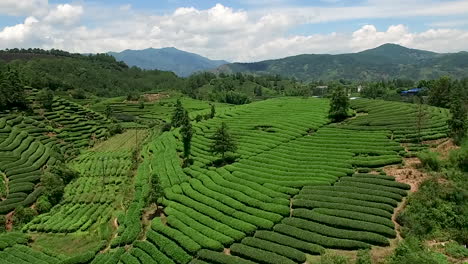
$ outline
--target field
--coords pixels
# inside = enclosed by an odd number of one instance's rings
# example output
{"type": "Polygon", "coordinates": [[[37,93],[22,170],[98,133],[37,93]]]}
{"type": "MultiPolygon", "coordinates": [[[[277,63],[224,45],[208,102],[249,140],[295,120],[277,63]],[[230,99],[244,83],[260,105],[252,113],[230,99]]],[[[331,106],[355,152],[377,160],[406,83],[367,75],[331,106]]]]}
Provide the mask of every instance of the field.
{"type": "Polygon", "coordinates": [[[50,212],[38,215],[20,229],[20,235],[12,237],[10,233],[0,234],[0,253],[5,263],[125,263],[201,263],[305,263],[309,255],[321,255],[326,249],[353,250],[388,246],[397,235],[392,218],[395,209],[411,187],[382,172],[381,167],[402,163],[408,152],[401,144],[447,137],[447,110],[431,107],[423,110],[412,104],[359,99],[350,103],[358,115],[339,124],[331,124],[327,117],[329,104],[328,99],[284,97],[238,106],[218,105],[215,117],[196,121],[196,116],[209,114],[209,103],[184,98],[193,126],[192,152],[193,164],[183,168],[181,159],[183,147],[179,128],[163,132],[157,127],[139,126],[104,140],[109,120],[103,115],[90,109],[103,112],[108,104],[118,113],[124,113],[138,118],[169,121],[171,113],[167,107],[174,101],[146,102],[144,108],[122,103],[121,98],[102,102],[88,108],[61,98],[54,98],[53,111],[44,112],[40,119],[8,115],[0,119],[0,170],[4,178],[1,192],[0,213],[8,213],[19,205],[31,206],[41,188],[38,182],[44,166],[52,166],[56,159],[54,150],[62,149],[60,158],[80,175],[66,186],[63,198],[50,212]],[[213,135],[222,122],[226,123],[238,146],[229,164],[219,165],[219,157],[210,151],[213,135]],[[72,152],[77,153],[75,157],[67,159],[72,152]]]}

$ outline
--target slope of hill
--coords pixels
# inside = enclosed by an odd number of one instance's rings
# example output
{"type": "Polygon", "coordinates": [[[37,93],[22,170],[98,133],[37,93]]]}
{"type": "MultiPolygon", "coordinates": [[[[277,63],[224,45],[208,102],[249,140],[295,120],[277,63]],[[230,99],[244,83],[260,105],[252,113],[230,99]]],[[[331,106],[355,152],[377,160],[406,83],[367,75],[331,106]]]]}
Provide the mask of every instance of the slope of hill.
{"type": "Polygon", "coordinates": [[[402,78],[415,80],[426,79],[432,79],[447,75],[459,78],[468,77],[468,53],[464,52],[446,54],[442,54],[421,50],[411,49],[394,44],[386,44],[376,48],[356,53],[334,55],[324,54],[304,54],[280,59],[263,61],[252,63],[235,63],[223,65],[216,70],[219,72],[231,73],[236,72],[243,72],[273,74],[278,74],[283,76],[294,77],[300,80],[308,81],[315,80],[335,80],[339,79],[372,81],[386,79],[402,78]]]}
{"type": "Polygon", "coordinates": [[[113,52],[108,53],[117,59],[123,61],[130,66],[136,66],[145,69],[155,69],[167,71],[172,71],[178,75],[183,77],[188,76],[193,73],[199,71],[215,68],[228,62],[220,60],[211,60],[196,54],[183,51],[169,46],[168,48],[156,49],[151,48],[142,50],[126,50],[119,53],[113,52]]]}

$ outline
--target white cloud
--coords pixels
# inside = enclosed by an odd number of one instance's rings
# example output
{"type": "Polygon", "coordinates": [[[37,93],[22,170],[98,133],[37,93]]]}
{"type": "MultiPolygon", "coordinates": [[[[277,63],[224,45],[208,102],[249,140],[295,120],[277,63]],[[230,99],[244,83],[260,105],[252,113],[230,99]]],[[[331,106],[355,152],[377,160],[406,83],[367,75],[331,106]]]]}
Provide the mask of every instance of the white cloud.
{"type": "Polygon", "coordinates": [[[0,0],[0,14],[8,15],[12,16],[25,15],[41,15],[47,12],[48,0],[0,0]]]}
{"type": "MultiPolygon", "coordinates": [[[[390,42],[412,47],[442,52],[450,52],[468,49],[468,32],[463,30],[447,29],[430,29],[423,32],[412,32],[410,28],[402,24],[393,25],[385,29],[379,29],[371,23],[359,26],[354,32],[345,33],[333,32],[325,34],[291,35],[290,30],[301,24],[313,23],[311,29],[322,26],[321,22],[357,19],[369,19],[380,16],[386,17],[411,16],[410,12],[421,14],[434,14],[434,2],[415,0],[380,1],[372,0],[361,6],[326,8],[294,8],[246,11],[238,10],[219,4],[211,8],[202,10],[191,7],[178,8],[174,12],[163,15],[155,15],[136,10],[129,5],[117,7],[111,9],[101,6],[88,6],[65,4],[48,6],[46,14],[28,18],[24,23],[0,29],[0,48],[27,47],[57,48],[75,52],[96,52],[119,51],[126,49],[142,49],[150,47],[158,48],[172,46],[216,59],[225,59],[233,61],[251,61],[282,57],[304,53],[338,53],[359,51],[390,42]],[[91,27],[80,24],[80,20],[90,21],[97,26],[91,27]],[[404,4],[408,6],[410,10],[403,9],[404,4]]],[[[468,13],[468,1],[452,1],[445,3],[440,2],[440,10],[449,14],[464,12],[468,13]],[[459,3],[459,9],[453,8],[454,3],[459,3]]]]}
{"type": "Polygon", "coordinates": [[[44,22],[51,23],[49,24],[68,25],[66,26],[71,25],[79,21],[80,18],[83,13],[83,7],[78,5],[76,6],[68,4],[63,4],[56,6],[56,8],[49,11],[48,15],[44,18],[44,22]]]}

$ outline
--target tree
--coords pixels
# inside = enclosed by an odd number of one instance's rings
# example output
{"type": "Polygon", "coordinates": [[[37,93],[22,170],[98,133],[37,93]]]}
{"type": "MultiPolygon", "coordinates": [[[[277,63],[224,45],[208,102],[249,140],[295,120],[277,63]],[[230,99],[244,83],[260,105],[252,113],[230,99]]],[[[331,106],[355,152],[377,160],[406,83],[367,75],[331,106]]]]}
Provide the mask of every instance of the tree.
{"type": "Polygon", "coordinates": [[[422,129],[426,121],[428,113],[427,112],[426,106],[423,101],[423,97],[421,96],[416,96],[415,99],[417,106],[416,126],[418,133],[418,141],[421,142],[422,140],[422,129]]]}
{"type": "Polygon", "coordinates": [[[452,115],[448,122],[447,121],[450,131],[450,135],[454,140],[455,144],[460,144],[465,136],[467,135],[468,127],[468,104],[462,95],[462,88],[461,84],[458,84],[452,93],[450,107],[450,111],[452,115]]]}
{"type": "Polygon", "coordinates": [[[213,137],[214,141],[212,146],[211,149],[212,153],[217,154],[221,154],[222,156],[222,160],[226,159],[225,158],[225,153],[228,152],[234,152],[238,149],[236,143],[229,132],[227,126],[224,121],[223,123],[222,121],[221,125],[216,132],[213,137]]]}
{"type": "Polygon", "coordinates": [[[18,72],[12,69],[8,69],[4,74],[0,74],[0,110],[9,109],[13,107],[17,107],[21,109],[26,109],[27,107],[26,98],[24,92],[24,88],[19,77],[18,72]]]}
{"type": "Polygon", "coordinates": [[[193,135],[193,131],[189,116],[187,111],[184,111],[184,115],[182,121],[180,132],[182,136],[182,138],[184,149],[184,166],[185,166],[189,163],[189,159],[191,151],[191,140],[193,135]]]}
{"type": "Polygon", "coordinates": [[[450,77],[446,76],[444,76],[437,80],[434,84],[429,91],[429,104],[435,106],[447,108],[450,107],[450,99],[452,87],[452,81],[450,77]]]}
{"type": "Polygon", "coordinates": [[[105,109],[104,113],[108,119],[109,118],[113,115],[113,110],[111,106],[109,105],[107,105],[105,109]]]}
{"type": "Polygon", "coordinates": [[[332,96],[330,104],[329,115],[333,122],[338,122],[343,120],[348,117],[349,99],[343,86],[339,86],[333,90],[332,96]]]}
{"type": "Polygon", "coordinates": [[[211,104],[210,117],[210,118],[214,118],[216,113],[215,106],[214,104],[211,104]]]}
{"type": "Polygon", "coordinates": [[[52,106],[54,97],[54,95],[53,91],[47,88],[40,91],[37,95],[37,101],[39,101],[41,103],[42,107],[50,111],[52,110],[52,106]]]}
{"type": "Polygon", "coordinates": [[[63,179],[61,178],[57,175],[49,172],[45,172],[42,176],[40,182],[41,180],[41,184],[44,188],[43,194],[47,196],[49,201],[54,205],[58,203],[61,199],[63,195],[65,185],[63,179]]]}
{"type": "Polygon", "coordinates": [[[180,100],[179,98],[176,103],[176,108],[174,111],[173,116],[171,122],[172,127],[176,128],[181,126],[184,118],[185,113],[185,109],[184,109],[180,100]]]}

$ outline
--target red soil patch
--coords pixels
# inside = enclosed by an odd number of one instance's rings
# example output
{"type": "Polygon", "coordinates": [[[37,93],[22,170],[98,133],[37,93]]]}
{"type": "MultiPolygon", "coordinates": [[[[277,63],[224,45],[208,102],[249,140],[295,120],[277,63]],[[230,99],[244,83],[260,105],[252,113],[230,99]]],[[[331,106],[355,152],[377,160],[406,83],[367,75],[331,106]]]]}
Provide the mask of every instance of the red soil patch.
{"type": "MultiPolygon", "coordinates": [[[[155,93],[151,94],[145,94],[142,96],[144,101],[147,102],[155,102],[160,100],[164,98],[167,98],[171,97],[167,94],[163,93],[155,93]]],[[[138,99],[137,101],[129,100],[125,100],[124,103],[134,104],[138,104],[139,103],[138,99]]]]}

